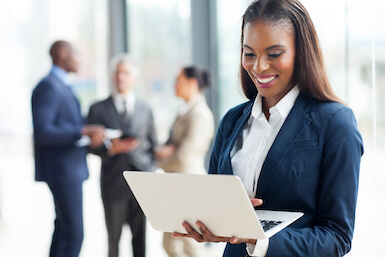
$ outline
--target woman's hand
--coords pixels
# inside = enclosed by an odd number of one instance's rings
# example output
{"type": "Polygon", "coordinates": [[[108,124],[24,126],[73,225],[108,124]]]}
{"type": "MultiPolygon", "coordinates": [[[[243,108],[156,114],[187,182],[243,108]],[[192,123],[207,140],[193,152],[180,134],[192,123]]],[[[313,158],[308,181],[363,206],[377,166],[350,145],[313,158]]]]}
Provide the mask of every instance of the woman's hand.
{"type": "MultiPolygon", "coordinates": [[[[187,237],[195,239],[198,242],[228,242],[234,244],[247,243],[252,244],[256,244],[257,240],[253,239],[248,239],[232,237],[219,237],[212,234],[202,222],[198,221],[195,223],[199,230],[199,232],[195,231],[187,222],[183,222],[182,225],[185,229],[187,233],[188,234],[179,233],[175,232],[171,235],[174,237],[187,237]]],[[[252,203],[254,207],[262,205],[263,201],[260,199],[251,199],[251,203],[252,203]]]]}

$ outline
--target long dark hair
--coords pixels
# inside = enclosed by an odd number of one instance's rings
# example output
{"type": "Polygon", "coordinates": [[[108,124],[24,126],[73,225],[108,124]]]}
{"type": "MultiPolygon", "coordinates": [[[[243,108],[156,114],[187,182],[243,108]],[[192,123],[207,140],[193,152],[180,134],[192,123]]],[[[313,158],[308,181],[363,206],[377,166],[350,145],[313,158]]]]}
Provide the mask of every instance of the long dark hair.
{"type": "MultiPolygon", "coordinates": [[[[325,70],[322,52],[319,43],[317,35],[312,21],[307,11],[301,3],[297,0],[256,0],[249,5],[242,18],[241,53],[241,60],[243,53],[243,46],[244,28],[246,24],[252,23],[258,21],[265,22],[269,24],[287,26],[295,34],[295,64],[293,76],[293,80],[298,86],[301,92],[306,95],[322,101],[330,101],[341,102],[341,100],[336,96],[331,87],[325,70]]],[[[257,94],[257,90],[253,82],[241,64],[240,67],[240,77],[243,91],[248,99],[254,99],[257,94]]]]}

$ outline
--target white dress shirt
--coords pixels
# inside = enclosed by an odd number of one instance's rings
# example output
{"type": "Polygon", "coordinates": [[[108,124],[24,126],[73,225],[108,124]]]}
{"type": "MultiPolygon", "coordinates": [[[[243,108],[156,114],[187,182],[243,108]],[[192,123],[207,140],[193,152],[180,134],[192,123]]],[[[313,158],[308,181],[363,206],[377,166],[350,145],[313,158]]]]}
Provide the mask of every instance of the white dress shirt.
{"type": "MultiPolygon", "coordinates": [[[[298,86],[295,86],[273,107],[269,109],[270,116],[268,121],[262,111],[262,97],[258,94],[253,104],[251,115],[243,131],[239,136],[231,152],[231,159],[233,174],[240,177],[246,191],[250,198],[255,198],[258,181],[264,161],[274,141],[291,110],[300,92],[298,86]]],[[[250,256],[264,257],[266,254],[269,243],[269,239],[259,239],[256,245],[247,244],[247,250],[250,256]]]]}
{"type": "Polygon", "coordinates": [[[116,93],[117,94],[113,94],[113,101],[118,113],[124,113],[124,108],[126,108],[128,115],[133,114],[135,110],[135,101],[136,97],[134,93],[129,93],[126,95],[124,95],[116,93]],[[126,106],[123,105],[125,104],[126,106]]]}

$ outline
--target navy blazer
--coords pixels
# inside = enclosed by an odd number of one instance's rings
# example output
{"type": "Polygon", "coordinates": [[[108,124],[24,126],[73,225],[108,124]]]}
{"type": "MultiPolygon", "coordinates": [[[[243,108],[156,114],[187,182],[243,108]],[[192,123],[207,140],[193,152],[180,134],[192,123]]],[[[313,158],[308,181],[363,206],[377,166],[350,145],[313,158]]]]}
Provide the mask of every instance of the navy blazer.
{"type": "MultiPolygon", "coordinates": [[[[305,215],[289,227],[270,238],[268,251],[266,256],[288,256],[292,257],[303,256],[323,256],[327,257],[342,256],[350,251],[354,225],[359,176],[360,160],[363,153],[363,143],[352,110],[339,103],[318,101],[300,94],[267,155],[258,181],[256,197],[263,199],[264,203],[260,208],[265,209],[290,210],[303,211],[305,215]]],[[[233,174],[230,155],[235,142],[249,119],[254,101],[249,101],[230,110],[224,117],[219,126],[210,162],[209,173],[233,174]]],[[[245,256],[245,246],[227,244],[224,256],[245,256]]]]}
{"type": "Polygon", "coordinates": [[[88,171],[86,161],[87,148],[83,147],[78,147],[74,144],[82,135],[83,120],[81,115],[79,103],[69,87],[62,83],[54,74],[50,73],[38,83],[33,92],[32,97],[32,109],[34,133],[35,175],[36,181],[45,181],[49,184],[54,185],[59,185],[79,183],[88,178],[88,171]]]}

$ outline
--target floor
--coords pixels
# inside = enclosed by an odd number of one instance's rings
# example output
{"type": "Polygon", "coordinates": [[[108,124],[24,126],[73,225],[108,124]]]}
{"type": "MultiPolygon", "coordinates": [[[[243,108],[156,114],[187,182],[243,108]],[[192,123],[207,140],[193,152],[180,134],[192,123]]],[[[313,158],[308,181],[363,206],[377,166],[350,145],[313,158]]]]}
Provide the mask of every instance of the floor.
{"type": "MultiPolygon", "coordinates": [[[[20,139],[18,144],[13,139],[12,144],[8,144],[9,148],[1,147],[0,153],[0,256],[5,257],[40,257],[49,255],[49,249],[55,215],[52,197],[46,184],[34,182],[34,164],[32,156],[31,145],[25,143],[25,139],[20,139]]],[[[85,236],[80,257],[107,257],[107,238],[99,186],[99,175],[100,159],[90,154],[87,159],[90,171],[90,178],[84,184],[84,222],[85,236]]],[[[167,257],[162,247],[162,233],[155,231],[148,223],[147,230],[147,257],[167,257]]],[[[221,256],[225,244],[202,244],[202,257],[209,257],[221,256]]],[[[130,244],[131,236],[128,226],[123,232],[120,247],[121,256],[128,257],[132,256],[130,244]]],[[[7,139],[2,137],[2,146],[7,145],[7,139]]]]}

